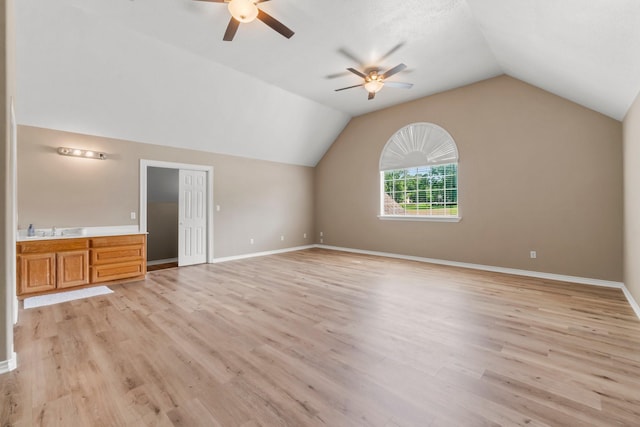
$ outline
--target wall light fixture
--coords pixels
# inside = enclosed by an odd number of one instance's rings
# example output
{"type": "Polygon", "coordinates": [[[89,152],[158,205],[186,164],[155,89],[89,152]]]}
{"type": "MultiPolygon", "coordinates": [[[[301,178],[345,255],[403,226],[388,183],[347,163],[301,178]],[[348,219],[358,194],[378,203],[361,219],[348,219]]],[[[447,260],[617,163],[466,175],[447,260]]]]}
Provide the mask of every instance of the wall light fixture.
{"type": "Polygon", "coordinates": [[[106,160],[107,156],[105,153],[93,151],[94,150],[87,150],[74,148],[62,147],[58,147],[57,152],[61,155],[76,157],[91,158],[93,159],[106,160]]]}

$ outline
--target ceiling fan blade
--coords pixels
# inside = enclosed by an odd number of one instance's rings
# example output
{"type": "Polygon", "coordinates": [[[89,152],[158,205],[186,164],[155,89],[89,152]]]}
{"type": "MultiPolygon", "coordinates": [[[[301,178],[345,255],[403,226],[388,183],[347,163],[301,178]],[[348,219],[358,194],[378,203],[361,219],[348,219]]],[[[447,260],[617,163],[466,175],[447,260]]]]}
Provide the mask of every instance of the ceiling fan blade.
{"type": "Polygon", "coordinates": [[[364,68],[364,61],[363,61],[345,48],[341,48],[337,50],[339,51],[338,52],[342,54],[349,59],[353,61],[357,64],[364,68]]]}
{"type": "Polygon", "coordinates": [[[353,68],[347,68],[347,70],[359,76],[359,77],[366,78],[367,76],[367,75],[353,68]]]}
{"type": "Polygon", "coordinates": [[[385,81],[384,84],[388,87],[397,88],[410,89],[413,85],[412,83],[396,82],[385,81]]]}
{"type": "Polygon", "coordinates": [[[375,95],[375,92],[369,92],[368,95],[368,100],[370,100],[374,99],[375,95]]]}
{"type": "Polygon", "coordinates": [[[267,1],[271,1],[269,0],[259,0],[255,3],[262,3],[267,1]]]}
{"type": "Polygon", "coordinates": [[[325,77],[327,79],[333,79],[350,75],[349,72],[345,71],[337,73],[326,75],[325,77]]]}
{"type": "Polygon", "coordinates": [[[223,0],[195,0],[197,1],[212,2],[224,3],[227,1],[223,0]]]}
{"type": "Polygon", "coordinates": [[[404,42],[400,42],[381,57],[380,57],[378,61],[379,63],[385,60],[399,49],[404,46],[405,43],[404,42]]]}
{"type": "Polygon", "coordinates": [[[224,35],[223,40],[226,41],[232,41],[237,31],[240,24],[240,22],[236,20],[233,16],[230,20],[224,35]]]}
{"type": "Polygon", "coordinates": [[[340,91],[353,88],[360,87],[364,86],[364,84],[358,84],[360,85],[355,85],[347,87],[339,88],[340,89],[335,89],[335,91],[340,91]]]}
{"type": "Polygon", "coordinates": [[[263,11],[259,9],[257,18],[263,22],[274,30],[282,35],[287,38],[291,38],[294,34],[294,32],[283,24],[274,18],[263,11]]]}
{"type": "Polygon", "coordinates": [[[401,63],[402,64],[400,64],[385,72],[381,77],[383,80],[403,70],[408,67],[406,65],[401,63]]]}

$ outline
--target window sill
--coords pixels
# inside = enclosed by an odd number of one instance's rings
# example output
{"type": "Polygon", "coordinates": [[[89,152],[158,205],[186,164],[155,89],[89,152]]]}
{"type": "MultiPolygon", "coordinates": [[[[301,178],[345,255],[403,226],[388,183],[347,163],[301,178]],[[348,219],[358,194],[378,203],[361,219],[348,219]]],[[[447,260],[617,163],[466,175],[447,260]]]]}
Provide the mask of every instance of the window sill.
{"type": "Polygon", "coordinates": [[[458,216],[406,216],[378,215],[379,220],[388,220],[411,221],[416,221],[439,222],[460,222],[462,218],[458,216]]]}

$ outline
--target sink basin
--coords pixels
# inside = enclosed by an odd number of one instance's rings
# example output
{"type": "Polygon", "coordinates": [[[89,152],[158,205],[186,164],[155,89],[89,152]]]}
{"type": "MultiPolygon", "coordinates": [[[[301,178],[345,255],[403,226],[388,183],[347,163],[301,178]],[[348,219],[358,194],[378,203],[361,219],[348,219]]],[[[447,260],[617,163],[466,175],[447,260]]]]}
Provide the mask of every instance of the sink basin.
{"type": "Polygon", "coordinates": [[[85,228],[66,228],[68,229],[63,229],[60,233],[61,236],[81,236],[86,234],[86,232],[85,228]]]}

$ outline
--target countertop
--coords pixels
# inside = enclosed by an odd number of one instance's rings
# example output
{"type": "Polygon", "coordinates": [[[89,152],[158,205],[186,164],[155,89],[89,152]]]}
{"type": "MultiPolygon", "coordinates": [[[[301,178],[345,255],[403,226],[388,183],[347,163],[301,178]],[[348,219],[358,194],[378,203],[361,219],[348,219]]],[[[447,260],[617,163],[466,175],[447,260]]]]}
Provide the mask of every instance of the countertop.
{"type": "Polygon", "coordinates": [[[147,234],[146,232],[140,232],[137,225],[131,226],[117,226],[95,227],[72,227],[56,228],[56,235],[51,235],[52,229],[50,228],[35,230],[35,236],[28,236],[26,228],[18,230],[16,237],[16,242],[62,239],[84,238],[120,235],[147,234]]]}

